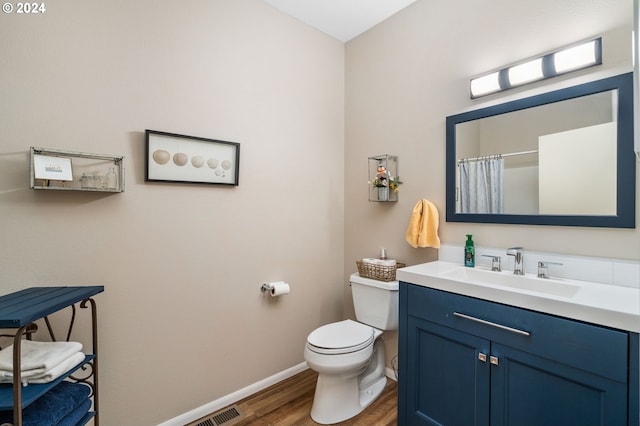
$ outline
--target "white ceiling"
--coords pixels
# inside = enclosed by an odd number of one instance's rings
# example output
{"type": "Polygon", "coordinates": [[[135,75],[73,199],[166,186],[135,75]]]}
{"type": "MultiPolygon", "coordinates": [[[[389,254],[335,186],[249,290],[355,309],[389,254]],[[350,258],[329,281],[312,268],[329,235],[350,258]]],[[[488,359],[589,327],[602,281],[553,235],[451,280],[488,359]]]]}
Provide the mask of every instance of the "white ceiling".
{"type": "Polygon", "coordinates": [[[348,41],[376,25],[414,2],[416,0],[263,0],[283,12],[296,18],[303,22],[324,32],[343,42],[348,41]]]}

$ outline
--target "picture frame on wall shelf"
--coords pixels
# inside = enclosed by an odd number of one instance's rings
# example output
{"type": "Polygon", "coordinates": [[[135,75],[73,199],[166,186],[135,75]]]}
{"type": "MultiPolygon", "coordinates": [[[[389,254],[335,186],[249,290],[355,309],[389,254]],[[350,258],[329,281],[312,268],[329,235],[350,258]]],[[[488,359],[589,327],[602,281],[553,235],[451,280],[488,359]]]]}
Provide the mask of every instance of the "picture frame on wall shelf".
{"type": "Polygon", "coordinates": [[[51,180],[56,181],[61,181],[66,182],[73,181],[73,175],[71,159],[63,157],[35,154],[33,157],[33,167],[35,180],[36,179],[47,181],[51,180]]]}
{"type": "Polygon", "coordinates": [[[146,159],[145,182],[168,182],[239,186],[239,165],[240,143],[231,142],[201,137],[183,135],[147,129],[145,133],[146,145],[146,159]]]}

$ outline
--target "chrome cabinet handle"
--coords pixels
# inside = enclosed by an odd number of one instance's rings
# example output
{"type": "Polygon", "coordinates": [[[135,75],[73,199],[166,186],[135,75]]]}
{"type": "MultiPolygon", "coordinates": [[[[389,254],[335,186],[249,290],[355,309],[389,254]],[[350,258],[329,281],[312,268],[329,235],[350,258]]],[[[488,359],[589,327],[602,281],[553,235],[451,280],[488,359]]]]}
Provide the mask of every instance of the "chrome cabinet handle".
{"type": "Polygon", "coordinates": [[[522,335],[526,336],[530,336],[529,332],[514,328],[510,327],[500,324],[488,321],[482,319],[467,315],[458,312],[454,312],[454,316],[465,319],[480,323],[486,325],[494,327],[511,332],[522,335]]]}
{"type": "Polygon", "coordinates": [[[483,362],[486,363],[487,358],[486,354],[480,352],[478,355],[478,359],[483,362]]]}

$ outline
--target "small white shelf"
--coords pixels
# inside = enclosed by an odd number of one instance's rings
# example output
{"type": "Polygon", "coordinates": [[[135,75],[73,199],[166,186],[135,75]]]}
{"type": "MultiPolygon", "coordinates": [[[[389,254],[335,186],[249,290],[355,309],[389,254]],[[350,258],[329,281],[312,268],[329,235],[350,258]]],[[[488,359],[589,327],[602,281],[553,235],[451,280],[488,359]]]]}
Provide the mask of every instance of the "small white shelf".
{"type": "Polygon", "coordinates": [[[83,191],[98,192],[124,192],[124,157],[108,155],[31,147],[30,158],[30,189],[42,190],[83,191]],[[51,179],[37,179],[34,164],[34,156],[53,157],[63,159],[69,159],[71,163],[72,180],[67,181],[51,179]],[[109,176],[112,171],[115,176],[115,180],[113,175],[109,176]]]}

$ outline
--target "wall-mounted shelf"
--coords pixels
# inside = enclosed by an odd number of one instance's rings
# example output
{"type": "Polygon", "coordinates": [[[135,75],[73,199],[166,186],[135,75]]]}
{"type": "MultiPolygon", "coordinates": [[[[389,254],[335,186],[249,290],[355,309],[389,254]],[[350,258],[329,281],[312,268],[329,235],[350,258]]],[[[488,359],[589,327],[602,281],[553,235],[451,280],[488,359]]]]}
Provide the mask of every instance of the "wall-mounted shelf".
{"type": "Polygon", "coordinates": [[[124,192],[124,156],[105,155],[31,147],[30,158],[30,188],[41,190],[91,191],[95,192],[124,192]]]}
{"type": "Polygon", "coordinates": [[[400,184],[397,171],[397,156],[386,155],[373,156],[368,158],[369,194],[369,201],[376,202],[397,202],[398,198],[397,185],[400,184]]]}

